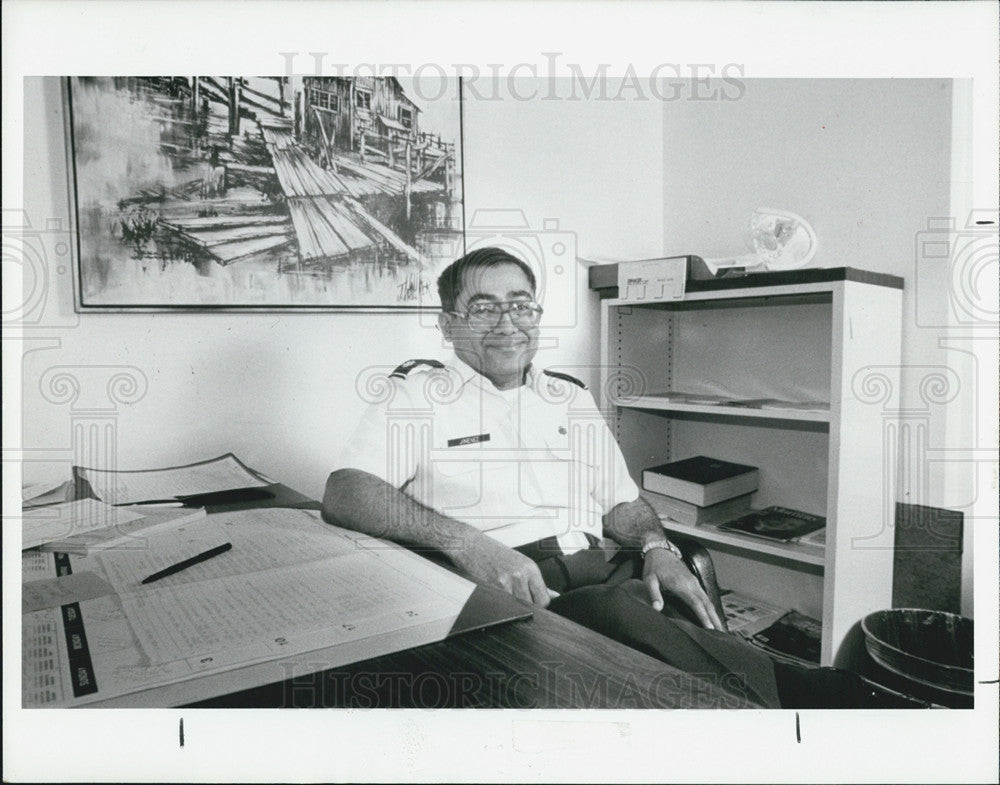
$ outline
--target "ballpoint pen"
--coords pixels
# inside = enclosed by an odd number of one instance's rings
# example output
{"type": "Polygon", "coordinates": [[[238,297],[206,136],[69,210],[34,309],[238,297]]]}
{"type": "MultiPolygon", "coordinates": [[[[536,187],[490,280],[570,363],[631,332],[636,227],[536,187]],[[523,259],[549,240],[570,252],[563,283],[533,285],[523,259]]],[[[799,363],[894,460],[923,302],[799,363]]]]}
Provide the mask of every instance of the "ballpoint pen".
{"type": "Polygon", "coordinates": [[[212,558],[217,555],[224,553],[232,548],[232,544],[227,542],[170,566],[164,569],[152,574],[141,581],[141,584],[147,584],[181,571],[189,567],[212,558]]]}

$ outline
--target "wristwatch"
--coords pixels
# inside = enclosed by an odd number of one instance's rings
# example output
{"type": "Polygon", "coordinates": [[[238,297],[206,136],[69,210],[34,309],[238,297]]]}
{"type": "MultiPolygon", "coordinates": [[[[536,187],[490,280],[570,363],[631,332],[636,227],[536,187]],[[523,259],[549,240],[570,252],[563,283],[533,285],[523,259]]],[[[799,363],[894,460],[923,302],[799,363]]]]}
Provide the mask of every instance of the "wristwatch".
{"type": "Polygon", "coordinates": [[[665,538],[653,540],[644,545],[641,552],[644,558],[650,550],[657,549],[666,549],[679,559],[683,560],[683,555],[677,546],[665,538]]]}

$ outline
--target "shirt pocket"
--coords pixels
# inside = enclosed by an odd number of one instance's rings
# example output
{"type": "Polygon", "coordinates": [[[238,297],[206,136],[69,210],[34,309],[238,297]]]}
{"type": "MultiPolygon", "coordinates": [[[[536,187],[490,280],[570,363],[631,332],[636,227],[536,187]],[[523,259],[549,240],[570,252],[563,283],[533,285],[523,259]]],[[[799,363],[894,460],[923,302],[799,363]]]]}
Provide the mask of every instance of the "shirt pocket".
{"type": "Polygon", "coordinates": [[[526,451],[525,458],[520,467],[519,484],[521,497],[526,503],[539,506],[567,508],[580,506],[581,497],[589,496],[593,467],[587,460],[582,460],[577,445],[571,440],[569,430],[564,426],[550,426],[543,430],[536,442],[537,446],[526,451]]]}
{"type": "Polygon", "coordinates": [[[463,514],[481,507],[489,500],[491,488],[495,494],[499,480],[497,463],[483,459],[482,450],[471,451],[464,451],[460,457],[449,454],[447,458],[432,460],[430,506],[445,514],[462,518],[463,514]]]}

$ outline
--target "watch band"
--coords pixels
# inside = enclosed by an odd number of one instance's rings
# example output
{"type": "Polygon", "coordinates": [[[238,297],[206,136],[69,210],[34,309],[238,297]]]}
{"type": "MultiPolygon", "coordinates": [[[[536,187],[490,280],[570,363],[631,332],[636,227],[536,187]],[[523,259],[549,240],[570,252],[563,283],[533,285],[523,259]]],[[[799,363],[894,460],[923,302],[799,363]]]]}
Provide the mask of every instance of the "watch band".
{"type": "Polygon", "coordinates": [[[644,545],[641,552],[644,558],[650,550],[657,549],[666,549],[679,559],[683,560],[683,556],[678,547],[667,539],[663,538],[649,542],[644,545]]]}

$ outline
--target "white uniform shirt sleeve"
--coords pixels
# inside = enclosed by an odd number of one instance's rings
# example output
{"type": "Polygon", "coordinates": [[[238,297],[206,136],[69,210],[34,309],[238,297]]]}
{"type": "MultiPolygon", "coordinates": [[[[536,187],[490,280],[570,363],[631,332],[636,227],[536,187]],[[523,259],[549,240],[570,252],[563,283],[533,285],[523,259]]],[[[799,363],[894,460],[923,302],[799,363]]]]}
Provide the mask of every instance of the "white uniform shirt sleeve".
{"type": "Polygon", "coordinates": [[[613,460],[610,467],[606,467],[603,473],[603,483],[599,487],[595,496],[606,512],[610,512],[617,504],[636,501],[639,497],[639,488],[630,476],[627,465],[619,447],[608,429],[608,435],[612,442],[613,460]]]}
{"type": "MultiPolygon", "coordinates": [[[[597,447],[598,451],[597,471],[591,491],[594,499],[607,515],[617,504],[635,501],[639,496],[639,488],[630,476],[628,468],[619,446],[602,415],[597,447]]],[[[597,414],[597,408],[589,391],[581,390],[581,395],[597,414]]]]}
{"type": "Polygon", "coordinates": [[[397,488],[401,488],[413,479],[417,471],[419,446],[407,438],[406,421],[398,415],[398,399],[405,396],[404,383],[391,380],[395,388],[395,394],[390,396],[388,401],[372,403],[365,412],[336,463],[336,468],[353,468],[372,474],[397,488]]]}

